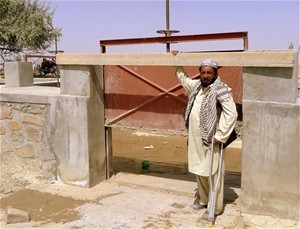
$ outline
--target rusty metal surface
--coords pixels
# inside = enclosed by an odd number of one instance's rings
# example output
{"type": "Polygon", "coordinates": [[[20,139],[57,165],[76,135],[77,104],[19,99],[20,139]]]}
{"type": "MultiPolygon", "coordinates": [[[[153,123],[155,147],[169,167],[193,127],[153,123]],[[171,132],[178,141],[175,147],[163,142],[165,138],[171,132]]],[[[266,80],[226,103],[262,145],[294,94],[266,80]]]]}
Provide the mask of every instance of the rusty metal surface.
{"type": "Polygon", "coordinates": [[[233,32],[223,33],[205,34],[183,35],[172,36],[158,37],[135,38],[124,39],[102,40],[100,42],[101,52],[104,53],[106,52],[106,46],[120,45],[139,44],[161,43],[185,42],[199,41],[214,40],[240,39],[243,39],[244,45],[244,50],[248,50],[248,32],[243,31],[245,32],[233,32]]]}
{"type": "MultiPolygon", "coordinates": [[[[108,126],[113,125],[155,129],[172,130],[181,131],[185,129],[183,117],[187,101],[187,95],[174,74],[174,67],[152,66],[105,66],[104,70],[105,90],[106,123],[108,126]]],[[[220,78],[232,88],[235,101],[238,104],[242,105],[242,69],[239,67],[222,67],[219,71],[220,78]]],[[[185,66],[186,72],[193,78],[198,78],[198,67],[185,66]]]]}
{"type": "Polygon", "coordinates": [[[178,82],[174,75],[174,69],[169,67],[127,66],[105,66],[105,93],[106,113],[107,123],[125,113],[124,119],[118,120],[117,124],[124,126],[131,126],[152,128],[159,129],[183,129],[181,122],[185,104],[185,97],[182,89],[178,89],[174,86],[178,85],[178,82]]]}

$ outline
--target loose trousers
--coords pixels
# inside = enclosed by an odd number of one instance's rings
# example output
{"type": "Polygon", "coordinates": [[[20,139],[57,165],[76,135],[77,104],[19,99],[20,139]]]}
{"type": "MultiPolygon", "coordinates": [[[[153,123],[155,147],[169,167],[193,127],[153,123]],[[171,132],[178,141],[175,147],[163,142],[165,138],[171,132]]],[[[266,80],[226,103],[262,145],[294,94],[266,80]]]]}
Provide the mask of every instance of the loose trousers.
{"type": "MultiPolygon", "coordinates": [[[[208,205],[209,207],[209,190],[210,192],[209,185],[209,177],[207,177],[196,175],[196,178],[198,190],[198,195],[200,195],[196,198],[199,199],[199,203],[202,205],[208,205]]],[[[218,189],[216,193],[216,201],[215,214],[219,214],[222,212],[223,206],[224,185],[224,169],[221,174],[221,179],[220,177],[219,185],[218,189]]],[[[213,173],[212,180],[212,182],[215,184],[217,180],[218,173],[219,167],[214,175],[213,173]]],[[[223,165],[224,167],[224,162],[223,165]]]]}

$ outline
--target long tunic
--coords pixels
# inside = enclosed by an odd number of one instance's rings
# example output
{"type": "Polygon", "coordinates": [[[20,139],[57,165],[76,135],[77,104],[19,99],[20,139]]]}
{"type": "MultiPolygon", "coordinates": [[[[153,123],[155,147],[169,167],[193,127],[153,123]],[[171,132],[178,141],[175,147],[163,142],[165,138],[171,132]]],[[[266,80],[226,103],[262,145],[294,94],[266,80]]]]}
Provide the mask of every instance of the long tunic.
{"type": "MultiPolygon", "coordinates": [[[[195,99],[189,118],[188,145],[188,169],[191,173],[202,176],[209,176],[210,170],[210,149],[204,145],[202,140],[199,126],[200,124],[200,112],[202,100],[205,94],[208,90],[210,86],[206,88],[202,88],[199,92],[195,99]]],[[[231,94],[230,94],[229,98],[220,101],[222,107],[222,111],[220,117],[217,129],[215,136],[216,139],[223,143],[225,143],[229,137],[235,126],[237,115],[236,107],[231,94]]],[[[176,75],[184,88],[190,94],[199,82],[199,80],[195,80],[188,78],[182,67],[177,67],[176,71],[176,75]]],[[[219,159],[219,147],[214,146],[214,151],[213,164],[212,175],[217,171],[219,159]]]]}

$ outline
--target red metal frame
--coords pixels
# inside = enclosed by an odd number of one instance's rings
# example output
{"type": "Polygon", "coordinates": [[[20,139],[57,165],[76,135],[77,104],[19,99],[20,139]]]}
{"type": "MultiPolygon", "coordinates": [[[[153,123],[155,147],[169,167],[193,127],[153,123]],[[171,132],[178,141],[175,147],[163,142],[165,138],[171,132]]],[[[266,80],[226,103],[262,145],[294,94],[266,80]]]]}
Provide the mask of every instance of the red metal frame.
{"type": "MultiPolygon", "coordinates": [[[[106,46],[127,45],[139,44],[162,43],[186,42],[196,41],[215,40],[241,39],[243,39],[244,45],[244,50],[248,50],[248,32],[243,31],[245,32],[234,32],[222,33],[206,34],[184,35],[173,36],[157,37],[135,38],[124,39],[102,40],[100,41],[101,53],[106,53],[106,46]]],[[[236,50],[239,51],[244,51],[242,50],[236,50]]]]}

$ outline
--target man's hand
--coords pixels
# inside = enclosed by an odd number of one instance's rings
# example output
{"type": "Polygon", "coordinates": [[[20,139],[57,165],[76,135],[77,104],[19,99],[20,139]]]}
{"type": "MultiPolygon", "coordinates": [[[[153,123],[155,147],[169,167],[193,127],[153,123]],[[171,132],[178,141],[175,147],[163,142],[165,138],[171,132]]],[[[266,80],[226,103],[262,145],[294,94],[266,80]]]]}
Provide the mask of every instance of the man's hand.
{"type": "Polygon", "coordinates": [[[178,55],[176,54],[180,52],[177,50],[172,50],[171,52],[174,56],[178,55]]]}
{"type": "Polygon", "coordinates": [[[215,138],[214,137],[213,144],[216,145],[221,145],[223,143],[221,142],[215,138]]]}

